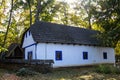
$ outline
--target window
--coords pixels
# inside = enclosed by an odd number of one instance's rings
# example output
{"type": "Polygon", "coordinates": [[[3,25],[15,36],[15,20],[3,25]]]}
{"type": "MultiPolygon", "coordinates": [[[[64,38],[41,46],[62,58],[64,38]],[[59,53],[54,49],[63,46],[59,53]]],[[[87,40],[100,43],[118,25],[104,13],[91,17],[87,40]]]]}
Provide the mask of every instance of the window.
{"type": "Polygon", "coordinates": [[[28,54],[27,58],[28,56],[28,60],[32,60],[33,53],[31,52],[33,51],[29,51],[28,54]]]}
{"type": "Polygon", "coordinates": [[[30,30],[29,32],[29,37],[30,35],[30,30]]]}
{"type": "Polygon", "coordinates": [[[103,59],[107,59],[107,52],[103,52],[103,59]]]}
{"type": "Polygon", "coordinates": [[[56,51],[55,56],[56,56],[56,60],[62,60],[62,51],[56,51]]]}
{"type": "Polygon", "coordinates": [[[27,39],[27,32],[25,35],[27,39]]]}
{"type": "Polygon", "coordinates": [[[88,59],[88,52],[83,52],[83,59],[86,59],[84,60],[88,59]]]}

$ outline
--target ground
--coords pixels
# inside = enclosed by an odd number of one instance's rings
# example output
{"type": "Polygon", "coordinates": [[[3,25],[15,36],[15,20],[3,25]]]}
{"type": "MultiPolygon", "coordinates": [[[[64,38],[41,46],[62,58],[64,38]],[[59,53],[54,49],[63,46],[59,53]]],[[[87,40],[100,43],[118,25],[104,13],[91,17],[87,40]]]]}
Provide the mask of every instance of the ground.
{"type": "Polygon", "coordinates": [[[94,67],[86,67],[84,68],[65,68],[54,70],[50,73],[44,74],[39,73],[39,74],[32,76],[26,76],[22,77],[18,76],[15,75],[15,72],[9,71],[8,70],[0,69],[0,80],[120,80],[120,74],[103,74],[97,73],[94,71],[94,67]]]}

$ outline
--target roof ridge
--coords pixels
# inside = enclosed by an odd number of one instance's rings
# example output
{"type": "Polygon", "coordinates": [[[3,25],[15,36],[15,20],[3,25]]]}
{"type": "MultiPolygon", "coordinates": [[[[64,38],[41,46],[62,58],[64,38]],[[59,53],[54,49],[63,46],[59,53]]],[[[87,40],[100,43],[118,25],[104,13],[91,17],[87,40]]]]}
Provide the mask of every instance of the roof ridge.
{"type": "MultiPolygon", "coordinates": [[[[39,21],[35,23],[32,25],[40,23],[45,23],[49,24],[58,25],[66,27],[70,27],[73,28],[86,30],[92,31],[96,31],[99,32],[97,30],[93,30],[85,28],[82,28],[77,26],[73,26],[61,24],[49,22],[43,21],[39,21]]],[[[31,25],[31,27],[32,27],[32,26],[31,25]]]]}

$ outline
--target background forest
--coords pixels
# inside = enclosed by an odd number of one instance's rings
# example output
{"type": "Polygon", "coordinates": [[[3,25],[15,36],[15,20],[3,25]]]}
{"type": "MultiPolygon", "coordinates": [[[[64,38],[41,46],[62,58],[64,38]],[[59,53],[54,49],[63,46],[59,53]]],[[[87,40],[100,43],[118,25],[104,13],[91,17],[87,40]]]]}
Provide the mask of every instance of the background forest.
{"type": "Polygon", "coordinates": [[[0,44],[0,52],[6,50],[7,47],[12,43],[21,43],[22,35],[27,28],[34,23],[40,20],[40,21],[44,21],[61,24],[73,26],[90,29],[100,31],[100,34],[97,35],[98,39],[102,39],[101,45],[106,46],[114,47],[117,55],[120,55],[120,0],[74,0],[74,1],[70,3],[64,0],[0,0],[0,44]]]}

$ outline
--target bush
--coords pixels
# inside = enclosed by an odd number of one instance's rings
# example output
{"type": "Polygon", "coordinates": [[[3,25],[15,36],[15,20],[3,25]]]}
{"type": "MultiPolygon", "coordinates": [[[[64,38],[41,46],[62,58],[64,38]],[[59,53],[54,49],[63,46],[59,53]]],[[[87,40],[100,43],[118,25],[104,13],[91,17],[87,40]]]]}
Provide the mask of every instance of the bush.
{"type": "Polygon", "coordinates": [[[111,73],[118,74],[120,74],[120,69],[116,67],[111,67],[111,73]]]}
{"type": "Polygon", "coordinates": [[[36,75],[37,73],[37,72],[30,70],[26,68],[22,68],[18,70],[16,74],[16,75],[21,76],[25,76],[32,75],[36,75]]]}
{"type": "Polygon", "coordinates": [[[101,73],[105,73],[106,74],[110,73],[110,67],[107,65],[100,65],[96,68],[96,72],[101,73]]]}
{"type": "Polygon", "coordinates": [[[117,68],[110,65],[98,65],[100,66],[96,66],[98,67],[94,70],[99,73],[109,74],[113,73],[114,74],[120,74],[120,69],[117,68]]]}

